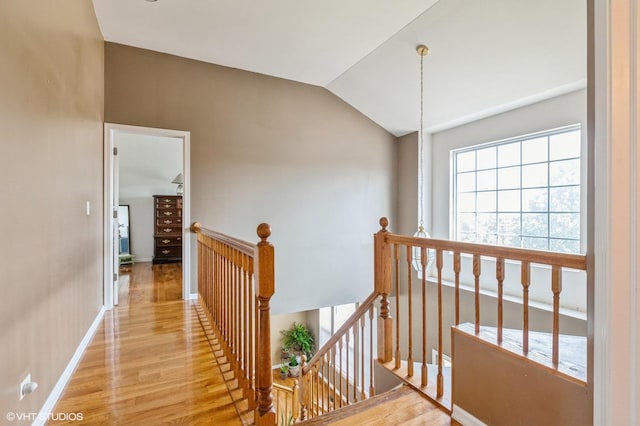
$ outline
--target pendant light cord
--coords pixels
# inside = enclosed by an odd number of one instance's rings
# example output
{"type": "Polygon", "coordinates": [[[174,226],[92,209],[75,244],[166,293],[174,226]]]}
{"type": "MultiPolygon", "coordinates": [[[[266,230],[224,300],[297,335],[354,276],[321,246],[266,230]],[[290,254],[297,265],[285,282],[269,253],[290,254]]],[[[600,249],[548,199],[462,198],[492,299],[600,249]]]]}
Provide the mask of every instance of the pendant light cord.
{"type": "Polygon", "coordinates": [[[424,55],[420,53],[420,126],[418,146],[419,156],[418,161],[419,171],[418,169],[419,183],[419,230],[424,230],[424,213],[423,198],[424,182],[423,159],[423,125],[424,105],[423,100],[424,94],[423,73],[424,73],[423,69],[424,55]]]}

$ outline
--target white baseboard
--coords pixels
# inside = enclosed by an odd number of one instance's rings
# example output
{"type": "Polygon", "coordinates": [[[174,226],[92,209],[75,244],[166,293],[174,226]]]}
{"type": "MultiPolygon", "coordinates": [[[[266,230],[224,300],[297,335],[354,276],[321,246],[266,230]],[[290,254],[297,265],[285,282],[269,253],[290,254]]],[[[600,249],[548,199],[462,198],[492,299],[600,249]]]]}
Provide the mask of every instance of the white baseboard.
{"type": "Polygon", "coordinates": [[[198,298],[198,293],[192,293],[188,296],[188,300],[197,300],[198,298]]]}
{"type": "Polygon", "coordinates": [[[102,306],[96,317],[83,338],[65,369],[42,407],[38,416],[32,425],[37,426],[44,425],[48,418],[48,414],[52,412],[68,382],[76,368],[84,352],[89,344],[102,320],[106,309],[102,306]]]}
{"type": "Polygon", "coordinates": [[[452,411],[451,418],[455,420],[464,426],[487,426],[486,424],[475,417],[458,406],[454,404],[452,411]]]}
{"type": "Polygon", "coordinates": [[[147,258],[146,257],[144,258],[136,258],[135,261],[137,263],[152,262],[153,259],[151,257],[147,258]]]}

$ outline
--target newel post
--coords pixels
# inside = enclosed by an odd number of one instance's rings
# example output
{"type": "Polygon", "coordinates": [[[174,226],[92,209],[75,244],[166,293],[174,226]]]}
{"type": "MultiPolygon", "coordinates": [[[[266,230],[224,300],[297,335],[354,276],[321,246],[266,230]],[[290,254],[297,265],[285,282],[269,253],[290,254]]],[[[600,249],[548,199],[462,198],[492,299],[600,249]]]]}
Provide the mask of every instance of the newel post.
{"type": "Polygon", "coordinates": [[[261,240],[257,245],[257,256],[256,293],[258,301],[257,336],[256,372],[257,392],[257,405],[255,415],[255,424],[259,426],[272,426],[276,424],[276,418],[273,403],[272,384],[270,328],[270,300],[275,291],[274,268],[274,246],[266,240],[271,234],[270,225],[263,223],[257,227],[257,233],[261,240]]]}
{"type": "Polygon", "coordinates": [[[374,235],[374,279],[376,292],[381,295],[380,312],[378,323],[378,359],[382,362],[388,362],[392,360],[393,345],[392,336],[392,327],[393,321],[390,314],[388,298],[392,290],[392,275],[391,271],[392,259],[391,246],[386,240],[387,229],[389,222],[386,217],[382,217],[379,222],[382,229],[374,235]]]}

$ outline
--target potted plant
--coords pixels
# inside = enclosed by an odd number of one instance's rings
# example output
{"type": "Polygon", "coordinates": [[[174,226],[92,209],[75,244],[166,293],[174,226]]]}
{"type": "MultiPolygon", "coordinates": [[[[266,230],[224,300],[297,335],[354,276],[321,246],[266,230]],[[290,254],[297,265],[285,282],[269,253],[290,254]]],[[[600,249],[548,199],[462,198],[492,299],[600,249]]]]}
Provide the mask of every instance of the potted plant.
{"type": "Polygon", "coordinates": [[[311,333],[305,325],[294,322],[290,329],[280,331],[282,338],[282,347],[299,355],[306,355],[309,360],[314,349],[314,339],[311,333]]]}
{"type": "Polygon", "coordinates": [[[292,377],[298,377],[299,375],[300,366],[296,356],[292,356],[290,359],[288,366],[289,375],[292,377]]]}
{"type": "Polygon", "coordinates": [[[280,376],[281,380],[285,380],[288,377],[289,373],[289,367],[287,364],[283,363],[280,367],[280,376]]]}
{"type": "Polygon", "coordinates": [[[289,348],[283,345],[282,344],[281,351],[281,359],[283,360],[287,360],[289,359],[291,355],[290,350],[289,348]]]}

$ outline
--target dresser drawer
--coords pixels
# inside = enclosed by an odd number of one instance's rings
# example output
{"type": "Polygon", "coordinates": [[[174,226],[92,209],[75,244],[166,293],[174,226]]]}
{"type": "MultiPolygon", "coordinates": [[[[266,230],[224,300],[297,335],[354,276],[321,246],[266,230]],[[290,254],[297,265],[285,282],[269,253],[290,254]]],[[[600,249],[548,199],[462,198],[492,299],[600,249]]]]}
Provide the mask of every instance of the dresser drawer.
{"type": "Polygon", "coordinates": [[[171,235],[181,235],[182,227],[179,225],[167,225],[161,224],[163,225],[156,225],[155,234],[156,236],[171,235]]]}
{"type": "Polygon", "coordinates": [[[182,218],[173,216],[174,217],[168,216],[166,217],[160,217],[156,218],[156,223],[158,226],[175,225],[181,225],[182,223],[182,218]]]}
{"type": "Polygon", "coordinates": [[[155,256],[158,257],[172,257],[181,256],[182,252],[182,247],[180,246],[174,246],[170,247],[156,247],[155,252],[155,256]]]}
{"type": "Polygon", "coordinates": [[[156,247],[175,246],[181,246],[182,242],[182,237],[178,237],[172,236],[170,237],[155,237],[155,239],[156,247]]]}
{"type": "Polygon", "coordinates": [[[165,204],[169,204],[175,206],[177,204],[179,197],[175,196],[158,196],[155,198],[156,202],[156,206],[160,206],[165,204]]]}
{"type": "Polygon", "coordinates": [[[156,217],[159,218],[172,218],[181,217],[182,211],[178,209],[173,208],[171,209],[163,209],[159,208],[157,209],[156,210],[156,217]]]}

